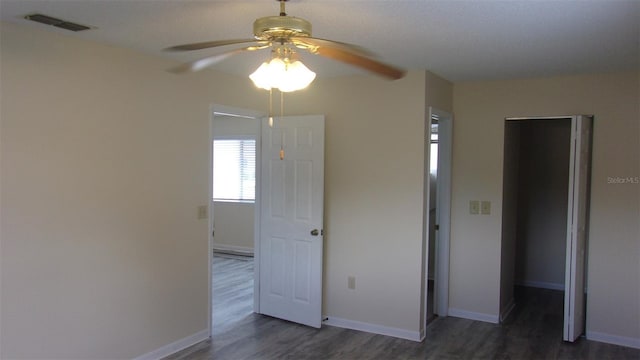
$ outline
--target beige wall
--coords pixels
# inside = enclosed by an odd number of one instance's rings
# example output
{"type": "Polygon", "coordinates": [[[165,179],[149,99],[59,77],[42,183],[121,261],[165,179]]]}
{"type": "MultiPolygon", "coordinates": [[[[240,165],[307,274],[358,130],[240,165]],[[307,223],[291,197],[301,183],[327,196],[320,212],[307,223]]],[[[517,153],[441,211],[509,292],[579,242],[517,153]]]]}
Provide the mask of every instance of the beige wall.
{"type": "Polygon", "coordinates": [[[424,250],[422,241],[424,141],[425,99],[430,99],[426,92],[431,91],[432,102],[447,111],[451,103],[452,85],[448,82],[426,71],[411,71],[406,78],[391,82],[375,77],[356,76],[340,78],[319,79],[307,90],[289,95],[285,99],[289,114],[326,114],[325,163],[325,258],[323,313],[332,318],[346,319],[404,331],[416,337],[423,328],[422,311],[422,257],[424,250]],[[356,277],[356,290],[347,289],[347,278],[350,274],[356,277]]]}
{"type": "Polygon", "coordinates": [[[427,70],[426,75],[426,93],[425,97],[427,110],[431,106],[436,108],[439,110],[451,113],[453,112],[453,84],[447,80],[427,70]]]}
{"type": "Polygon", "coordinates": [[[214,73],[181,77],[165,72],[171,63],[115,48],[3,23],[1,30],[1,224],[1,358],[133,358],[208,328],[207,220],[197,220],[197,207],[208,203],[209,104],[217,102],[233,106],[256,106],[260,99],[245,95],[253,89],[248,82],[214,73]]]}
{"type": "Polygon", "coordinates": [[[215,233],[213,247],[218,250],[228,250],[253,253],[254,249],[254,229],[255,207],[254,203],[243,203],[214,201],[214,219],[215,233]]]}
{"type": "Polygon", "coordinates": [[[471,312],[496,316],[499,311],[502,181],[504,118],[516,116],[548,116],[574,114],[595,114],[588,258],[587,330],[593,339],[611,336],[618,340],[638,344],[640,337],[640,257],[639,245],[640,231],[638,226],[640,189],[638,184],[609,184],[608,177],[638,177],[640,164],[639,93],[640,78],[638,72],[517,80],[461,83],[454,86],[454,131],[453,190],[450,306],[471,312]],[[468,202],[473,199],[492,200],[492,216],[473,216],[468,214],[468,202]]]}

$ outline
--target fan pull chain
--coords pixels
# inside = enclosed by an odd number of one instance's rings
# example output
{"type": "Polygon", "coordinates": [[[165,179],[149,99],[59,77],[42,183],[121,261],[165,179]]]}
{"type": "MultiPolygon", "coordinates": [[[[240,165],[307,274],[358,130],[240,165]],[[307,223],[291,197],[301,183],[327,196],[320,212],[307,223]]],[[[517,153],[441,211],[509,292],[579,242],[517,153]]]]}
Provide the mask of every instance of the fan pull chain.
{"type": "MultiPolygon", "coordinates": [[[[281,131],[281,148],[279,153],[280,159],[280,160],[284,160],[285,153],[284,150],[284,139],[285,141],[284,131],[281,131]]],[[[281,90],[280,93],[280,118],[282,124],[284,109],[284,94],[281,90]]]]}
{"type": "Polygon", "coordinates": [[[268,124],[270,128],[273,128],[274,119],[273,118],[273,105],[272,103],[273,91],[271,87],[269,90],[269,107],[268,124]]]}

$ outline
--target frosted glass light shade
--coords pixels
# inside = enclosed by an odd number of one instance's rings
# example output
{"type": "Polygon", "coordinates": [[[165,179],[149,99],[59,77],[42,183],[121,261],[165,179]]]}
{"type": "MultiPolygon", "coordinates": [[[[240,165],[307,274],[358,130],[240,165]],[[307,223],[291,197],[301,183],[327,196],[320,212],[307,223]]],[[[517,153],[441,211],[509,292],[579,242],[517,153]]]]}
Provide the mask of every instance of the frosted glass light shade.
{"type": "Polygon", "coordinates": [[[283,92],[290,92],[306,88],[315,78],[316,74],[310,70],[301,62],[297,60],[291,63],[285,61],[279,58],[275,58],[270,61],[263,63],[260,67],[249,76],[256,87],[268,90],[276,88],[283,92]]]}

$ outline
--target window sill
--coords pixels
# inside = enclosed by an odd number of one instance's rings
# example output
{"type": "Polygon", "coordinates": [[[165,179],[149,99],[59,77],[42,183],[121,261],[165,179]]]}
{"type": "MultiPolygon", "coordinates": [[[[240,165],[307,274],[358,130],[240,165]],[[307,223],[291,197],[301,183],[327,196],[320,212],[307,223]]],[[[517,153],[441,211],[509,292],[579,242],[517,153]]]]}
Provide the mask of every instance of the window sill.
{"type": "Polygon", "coordinates": [[[213,202],[230,203],[249,204],[255,204],[255,200],[241,200],[223,199],[213,199],[213,202]]]}

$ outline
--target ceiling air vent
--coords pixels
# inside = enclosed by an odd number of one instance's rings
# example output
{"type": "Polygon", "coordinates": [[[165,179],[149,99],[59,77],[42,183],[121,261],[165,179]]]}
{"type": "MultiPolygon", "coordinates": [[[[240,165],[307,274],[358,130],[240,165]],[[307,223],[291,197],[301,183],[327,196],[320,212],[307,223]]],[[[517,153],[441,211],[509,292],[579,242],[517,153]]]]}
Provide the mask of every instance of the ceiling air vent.
{"type": "Polygon", "coordinates": [[[24,17],[25,19],[37,22],[48,25],[50,25],[75,32],[80,31],[91,29],[91,27],[70,22],[52,17],[46,15],[38,14],[31,14],[24,17]]]}

